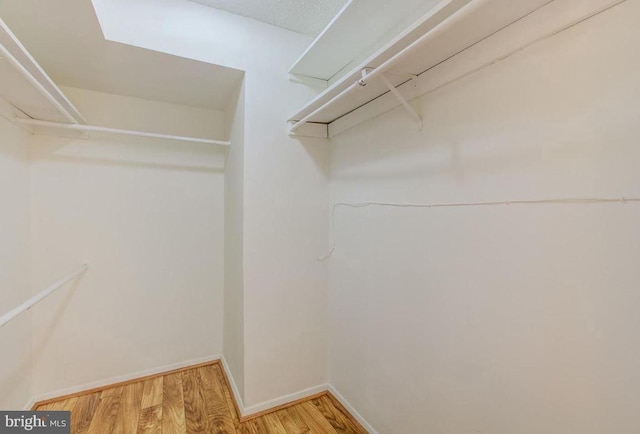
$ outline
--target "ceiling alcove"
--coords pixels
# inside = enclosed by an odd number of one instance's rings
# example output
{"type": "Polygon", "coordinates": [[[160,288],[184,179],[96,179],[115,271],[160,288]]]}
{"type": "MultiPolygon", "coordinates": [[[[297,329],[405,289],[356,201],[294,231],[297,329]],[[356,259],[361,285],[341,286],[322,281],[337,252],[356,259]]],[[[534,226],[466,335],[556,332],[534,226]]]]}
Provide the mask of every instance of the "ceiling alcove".
{"type": "Polygon", "coordinates": [[[1,42],[12,58],[0,61],[0,72],[4,78],[0,87],[0,96],[13,107],[7,116],[23,118],[18,124],[29,129],[31,133],[68,137],[136,142],[217,147],[223,150],[228,146],[224,112],[232,103],[245,73],[238,70],[105,40],[91,1],[71,0],[51,2],[27,1],[0,3],[0,11],[6,30],[1,42]]]}

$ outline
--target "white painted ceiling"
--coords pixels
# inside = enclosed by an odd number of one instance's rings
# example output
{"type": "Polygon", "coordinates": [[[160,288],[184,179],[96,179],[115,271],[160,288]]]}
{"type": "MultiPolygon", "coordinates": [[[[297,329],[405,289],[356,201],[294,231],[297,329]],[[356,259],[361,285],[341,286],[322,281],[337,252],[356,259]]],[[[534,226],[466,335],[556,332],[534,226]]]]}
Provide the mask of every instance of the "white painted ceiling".
{"type": "Polygon", "coordinates": [[[201,4],[254,19],[300,33],[314,36],[318,35],[347,2],[347,0],[190,0],[201,4]]]}
{"type": "Polygon", "coordinates": [[[159,101],[213,109],[225,109],[242,79],[242,71],[231,69],[105,40],[90,0],[57,0],[53,1],[33,0],[0,0],[0,16],[32,55],[58,85],[74,87],[159,101]]]}

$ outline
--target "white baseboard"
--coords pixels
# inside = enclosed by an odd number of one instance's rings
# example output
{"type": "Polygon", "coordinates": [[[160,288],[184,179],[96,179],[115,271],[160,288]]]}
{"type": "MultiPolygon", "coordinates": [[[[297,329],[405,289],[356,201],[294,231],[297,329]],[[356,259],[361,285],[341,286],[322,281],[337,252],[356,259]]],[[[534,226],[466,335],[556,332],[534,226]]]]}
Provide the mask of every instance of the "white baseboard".
{"type": "Polygon", "coordinates": [[[28,411],[32,409],[36,402],[35,398],[33,397],[31,397],[28,402],[27,402],[23,408],[23,410],[28,411]]]}
{"type": "Polygon", "coordinates": [[[240,411],[242,416],[244,413],[244,406],[243,402],[242,397],[236,384],[234,378],[223,354],[221,357],[221,363],[231,387],[233,395],[240,411]]]}
{"type": "Polygon", "coordinates": [[[175,363],[145,370],[123,375],[97,381],[50,392],[39,394],[32,398],[32,402],[37,402],[67,395],[73,394],[122,382],[132,380],[150,375],[154,375],[169,371],[203,363],[216,361],[221,359],[221,355],[212,355],[194,359],[175,363]]]}
{"type": "Polygon", "coordinates": [[[225,372],[242,417],[247,416],[323,392],[328,391],[337,399],[370,434],[378,434],[376,430],[366,421],[335,387],[329,384],[322,384],[280,397],[247,407],[245,407],[235,380],[223,355],[213,355],[167,365],[88,383],[50,392],[40,394],[33,397],[25,404],[24,409],[29,410],[38,402],[58,397],[77,393],[118,383],[187,367],[195,365],[219,360],[225,372]]]}
{"type": "Polygon", "coordinates": [[[221,359],[222,365],[230,384],[231,389],[239,408],[242,417],[244,417],[285,404],[317,394],[328,390],[328,385],[324,384],[305,389],[291,394],[286,395],[267,401],[247,407],[246,408],[232,374],[226,361],[223,354],[221,359]]]}
{"type": "Polygon", "coordinates": [[[257,404],[243,409],[243,416],[247,416],[253,414],[276,407],[281,405],[290,403],[297,400],[303,399],[308,397],[328,390],[328,384],[322,384],[274,399],[257,404]]]}
{"type": "Polygon", "coordinates": [[[342,395],[333,385],[328,385],[328,390],[345,408],[365,429],[370,434],[378,434],[376,430],[372,427],[342,395]]]}

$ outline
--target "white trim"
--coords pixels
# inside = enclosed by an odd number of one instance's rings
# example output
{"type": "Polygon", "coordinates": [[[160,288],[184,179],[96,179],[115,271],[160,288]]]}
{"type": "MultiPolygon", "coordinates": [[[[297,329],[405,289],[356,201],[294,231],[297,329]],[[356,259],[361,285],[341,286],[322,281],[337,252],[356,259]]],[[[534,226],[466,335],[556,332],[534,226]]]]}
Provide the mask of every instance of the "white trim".
{"type": "Polygon", "coordinates": [[[356,409],[349,403],[335,387],[330,384],[328,386],[328,390],[345,408],[365,429],[370,434],[379,434],[366,420],[362,415],[358,413],[356,409]]]}
{"type": "Polygon", "coordinates": [[[223,354],[221,357],[221,363],[224,370],[227,378],[230,384],[231,389],[241,414],[241,416],[244,415],[244,405],[243,400],[233,376],[230,369],[228,364],[225,359],[223,354]]]}
{"type": "Polygon", "coordinates": [[[31,397],[28,402],[27,402],[23,408],[24,411],[30,411],[33,407],[37,401],[36,400],[34,397],[31,397]]]}
{"type": "Polygon", "coordinates": [[[221,355],[211,355],[190,360],[179,362],[145,370],[101,380],[41,394],[36,395],[33,400],[37,402],[77,393],[126,381],[134,380],[142,377],[159,374],[177,369],[186,368],[193,365],[216,361],[221,359],[221,355]]]}
{"type": "Polygon", "coordinates": [[[222,365],[230,384],[231,389],[241,414],[239,416],[244,417],[285,404],[311,396],[329,390],[329,384],[322,384],[270,400],[247,407],[244,404],[228,364],[222,354],[221,361],[222,365]]]}
{"type": "Polygon", "coordinates": [[[225,372],[242,417],[249,416],[253,414],[314,395],[326,391],[330,392],[370,434],[379,434],[338,391],[335,387],[329,384],[322,384],[245,408],[243,401],[228,365],[223,355],[212,355],[186,361],[180,362],[120,376],[46,393],[40,394],[33,397],[25,404],[24,410],[29,410],[38,402],[93,389],[144,377],[208,362],[220,361],[221,365],[225,372]]]}
{"type": "Polygon", "coordinates": [[[327,384],[322,384],[290,394],[247,407],[245,406],[228,364],[223,354],[221,357],[221,363],[224,370],[229,381],[231,389],[241,414],[239,416],[244,417],[266,410],[301,399],[329,390],[327,384]]]}
{"type": "Polygon", "coordinates": [[[315,386],[300,391],[267,401],[248,407],[243,410],[243,416],[247,416],[285,404],[287,404],[297,400],[303,399],[308,397],[328,390],[328,384],[323,384],[315,386]]]}

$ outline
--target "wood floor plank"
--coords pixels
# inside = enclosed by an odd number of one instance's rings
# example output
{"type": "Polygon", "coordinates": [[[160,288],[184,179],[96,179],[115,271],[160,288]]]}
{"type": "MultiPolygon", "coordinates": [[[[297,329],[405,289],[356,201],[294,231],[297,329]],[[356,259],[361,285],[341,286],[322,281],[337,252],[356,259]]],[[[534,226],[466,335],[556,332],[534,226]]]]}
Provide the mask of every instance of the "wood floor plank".
{"type": "Polygon", "coordinates": [[[311,401],[312,403],[330,424],[338,434],[351,434],[358,433],[358,430],[344,414],[333,406],[333,404],[326,395],[311,401]]]}
{"type": "Polygon", "coordinates": [[[101,398],[105,398],[115,396],[121,396],[123,392],[124,388],[124,386],[120,387],[113,387],[105,389],[101,391],[101,398]]]}
{"type": "Polygon", "coordinates": [[[207,433],[211,432],[205,405],[205,399],[199,374],[196,369],[192,369],[183,371],[182,375],[185,415],[187,432],[192,433],[207,433]]]}
{"type": "Polygon", "coordinates": [[[315,434],[325,433],[328,434],[337,434],[336,430],[331,425],[314,405],[307,401],[296,406],[296,408],[303,420],[309,427],[311,432],[315,434]]]}
{"type": "Polygon", "coordinates": [[[74,434],[81,434],[87,432],[89,428],[97,407],[100,400],[100,392],[96,392],[78,397],[78,400],[71,415],[71,432],[74,434]]]}
{"type": "Polygon", "coordinates": [[[115,393],[107,397],[103,398],[101,397],[99,401],[87,433],[92,434],[110,434],[112,431],[115,424],[121,400],[122,389],[119,394],[115,393]]]}
{"type": "Polygon", "coordinates": [[[252,431],[247,423],[242,423],[244,424],[238,424],[236,431],[239,434],[252,434],[252,431]]]}
{"type": "Polygon", "coordinates": [[[183,393],[182,375],[180,372],[164,376],[163,383],[162,418],[162,434],[186,434],[186,428],[184,402],[183,393]]]}
{"type": "Polygon", "coordinates": [[[243,433],[250,434],[268,434],[269,432],[264,422],[263,418],[256,418],[242,423],[241,426],[244,430],[243,433]]]}
{"type": "Polygon", "coordinates": [[[71,421],[71,432],[75,434],[148,434],[185,434],[208,433],[227,434],[366,434],[366,432],[341,404],[328,394],[311,397],[305,401],[277,411],[268,412],[241,423],[231,392],[220,364],[199,366],[98,391],[76,395],[41,405],[38,410],[72,410],[71,421]]]}
{"type": "Polygon", "coordinates": [[[162,434],[162,423],[163,415],[162,404],[161,404],[141,409],[138,421],[137,434],[162,434]]]}
{"type": "Polygon", "coordinates": [[[163,382],[163,376],[160,376],[144,381],[144,388],[143,392],[141,408],[143,409],[156,406],[162,404],[163,382]]]}
{"type": "Polygon", "coordinates": [[[339,411],[351,424],[358,433],[364,434],[368,434],[368,432],[355,417],[351,414],[349,412],[332,394],[328,393],[325,397],[336,411],[339,411]]]}
{"type": "Polygon", "coordinates": [[[124,386],[121,398],[120,405],[112,434],[127,434],[136,433],[138,426],[138,422],[141,409],[141,403],[144,387],[144,382],[132,383],[124,386]]]}
{"type": "Polygon", "coordinates": [[[310,429],[302,419],[295,407],[291,407],[279,411],[275,413],[287,431],[288,434],[302,434],[309,433],[310,429]]]}
{"type": "Polygon", "coordinates": [[[205,403],[210,426],[213,433],[230,434],[235,433],[234,421],[224,395],[224,390],[225,385],[221,382],[215,367],[211,366],[205,366],[198,369],[199,374],[202,384],[205,399],[205,403]]]}
{"type": "Polygon", "coordinates": [[[38,407],[37,411],[72,411],[78,401],[78,397],[71,397],[73,398],[64,399],[46,404],[38,407]]]}
{"type": "Polygon", "coordinates": [[[289,434],[285,428],[278,417],[273,413],[264,415],[264,419],[265,425],[269,434],[289,434]]]}

